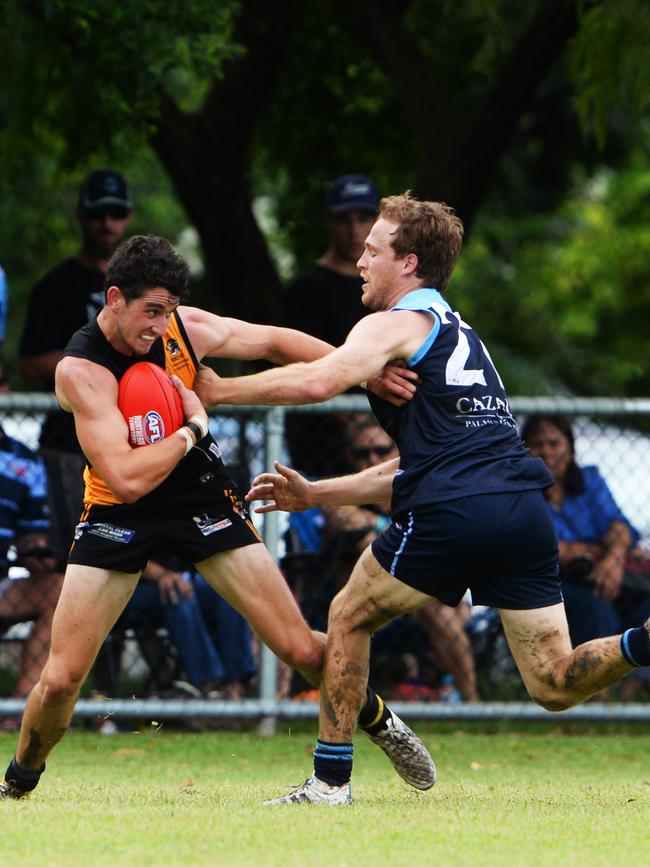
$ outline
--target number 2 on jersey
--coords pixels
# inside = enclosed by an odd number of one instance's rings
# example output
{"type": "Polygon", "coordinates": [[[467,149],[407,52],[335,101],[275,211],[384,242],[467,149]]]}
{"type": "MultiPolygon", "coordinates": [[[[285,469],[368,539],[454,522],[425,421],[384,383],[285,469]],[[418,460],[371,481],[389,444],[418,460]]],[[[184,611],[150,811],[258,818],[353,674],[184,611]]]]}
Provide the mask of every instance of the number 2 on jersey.
{"type": "MultiPolygon", "coordinates": [[[[463,321],[457,313],[449,311],[444,311],[448,321],[453,317],[458,323],[458,338],[457,343],[448,360],[445,371],[447,385],[458,386],[467,386],[475,384],[486,385],[485,373],[483,368],[475,369],[465,367],[470,356],[470,346],[466,332],[472,329],[463,321]]],[[[499,383],[503,387],[501,379],[493,364],[487,349],[479,338],[485,357],[494,371],[499,383]]]]}

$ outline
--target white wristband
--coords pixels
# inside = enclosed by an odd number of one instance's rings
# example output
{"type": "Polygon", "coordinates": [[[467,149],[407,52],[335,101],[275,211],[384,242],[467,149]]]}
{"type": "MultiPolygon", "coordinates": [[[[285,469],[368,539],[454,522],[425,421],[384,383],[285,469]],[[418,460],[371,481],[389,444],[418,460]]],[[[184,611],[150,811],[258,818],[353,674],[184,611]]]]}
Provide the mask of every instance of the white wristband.
{"type": "Polygon", "coordinates": [[[195,414],[187,420],[197,425],[201,432],[201,438],[205,437],[208,432],[208,420],[206,416],[195,414]]]}
{"type": "Polygon", "coordinates": [[[181,437],[185,439],[186,445],[185,449],[184,456],[186,456],[194,445],[194,439],[192,435],[190,430],[186,427],[181,427],[175,432],[181,435],[181,437]]]}

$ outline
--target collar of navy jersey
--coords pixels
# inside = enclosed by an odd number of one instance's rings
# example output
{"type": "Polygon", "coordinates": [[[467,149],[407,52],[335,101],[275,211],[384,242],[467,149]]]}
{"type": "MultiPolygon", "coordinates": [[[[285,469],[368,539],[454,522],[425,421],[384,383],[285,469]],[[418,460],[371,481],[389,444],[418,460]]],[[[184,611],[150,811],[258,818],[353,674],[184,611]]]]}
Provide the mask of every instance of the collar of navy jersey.
{"type": "Polygon", "coordinates": [[[432,309],[433,305],[440,306],[451,312],[451,308],[439,291],[433,288],[420,288],[409,293],[399,300],[390,310],[418,310],[427,311],[433,314],[434,323],[429,333],[421,345],[407,361],[408,367],[414,367],[426,354],[438,335],[441,325],[439,317],[432,309]]]}
{"type": "Polygon", "coordinates": [[[408,293],[404,296],[390,310],[402,309],[413,310],[424,310],[429,308],[434,304],[441,305],[451,312],[451,308],[447,302],[438,290],[434,288],[421,288],[408,293]]]}

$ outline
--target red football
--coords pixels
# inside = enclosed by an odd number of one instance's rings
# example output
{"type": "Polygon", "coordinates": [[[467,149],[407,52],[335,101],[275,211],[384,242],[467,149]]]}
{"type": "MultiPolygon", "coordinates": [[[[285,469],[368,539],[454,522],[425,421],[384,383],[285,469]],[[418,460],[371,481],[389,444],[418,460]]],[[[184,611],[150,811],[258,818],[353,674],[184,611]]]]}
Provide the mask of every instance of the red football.
{"type": "Polygon", "coordinates": [[[118,406],[129,426],[129,437],[131,445],[135,447],[157,443],[181,427],[185,421],[180,395],[167,373],[159,366],[150,362],[144,361],[136,363],[128,369],[119,382],[118,406]]]}

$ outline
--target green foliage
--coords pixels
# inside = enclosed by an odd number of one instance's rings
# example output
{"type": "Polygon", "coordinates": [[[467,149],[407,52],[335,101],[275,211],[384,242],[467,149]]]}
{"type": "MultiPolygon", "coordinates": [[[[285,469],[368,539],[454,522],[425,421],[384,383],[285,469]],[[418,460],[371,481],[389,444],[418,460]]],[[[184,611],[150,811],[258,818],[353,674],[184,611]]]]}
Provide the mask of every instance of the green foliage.
{"type": "Polygon", "coordinates": [[[628,119],[642,118],[650,106],[650,67],[646,61],[650,44],[650,4],[645,0],[605,0],[586,12],[570,53],[570,71],[576,86],[576,102],[584,128],[594,132],[602,146],[606,138],[613,114],[625,115],[628,119]]]}
{"type": "Polygon", "coordinates": [[[109,165],[123,171],[135,190],[136,210],[132,230],[159,233],[176,239],[188,221],[173,192],[172,185],[146,143],[157,116],[162,92],[166,90],[185,108],[197,105],[207,85],[221,74],[223,62],[239,50],[230,40],[236,1],[215,4],[207,0],[173,1],[162,4],[148,0],[125,0],[117,5],[109,0],[53,0],[28,3],[6,0],[0,20],[0,42],[3,46],[3,64],[0,73],[0,160],[4,170],[0,179],[0,259],[10,282],[11,302],[8,334],[3,353],[15,384],[15,362],[27,293],[31,285],[46,269],[77,250],[79,237],[75,214],[78,184],[89,170],[109,165]]]}
{"type": "Polygon", "coordinates": [[[167,86],[177,98],[191,100],[196,82],[219,75],[224,61],[236,51],[230,40],[235,1],[215,4],[206,0],[171,0],[163,4],[150,0],[123,0],[119,4],[106,0],[52,0],[29,3],[7,0],[0,24],[0,41],[4,48],[1,114],[11,121],[11,143],[17,140],[36,151],[51,152],[52,136],[64,131],[66,140],[56,157],[70,165],[105,154],[116,155],[151,133],[159,107],[161,93],[167,86]]]}
{"type": "MultiPolygon", "coordinates": [[[[423,143],[414,133],[418,121],[408,114],[407,105],[395,82],[344,14],[332,15],[332,0],[318,0],[298,5],[294,44],[274,97],[258,129],[253,152],[254,187],[275,201],[275,216],[294,255],[297,271],[321,255],[326,241],[321,227],[325,189],[336,176],[352,172],[367,174],[376,181],[382,194],[397,193],[414,186],[419,163],[427,157],[422,152],[423,143]]],[[[407,21],[414,51],[420,51],[429,63],[432,74],[448,84],[448,94],[439,94],[439,101],[446,111],[452,108],[445,98],[453,95],[453,112],[467,120],[503,61],[503,56],[537,4],[531,0],[522,3],[469,0],[463,3],[447,0],[439,4],[413,2],[407,21]]],[[[448,119],[433,99],[426,111],[440,114],[440,137],[446,135],[448,119]]]]}
{"type": "Polygon", "coordinates": [[[253,175],[256,189],[271,196],[276,205],[276,218],[301,269],[322,253],[326,242],[321,228],[325,191],[329,183],[340,174],[355,172],[371,175],[382,189],[404,188],[411,181],[415,155],[415,143],[405,140],[399,122],[387,126],[387,114],[399,119],[401,111],[393,83],[348,27],[343,17],[332,17],[330,0],[317,0],[308,4],[300,4],[294,43],[277,89],[257,132],[253,153],[253,175]]]}
{"type": "MultiPolygon", "coordinates": [[[[502,358],[510,393],[545,393],[556,390],[559,381],[577,393],[645,395],[649,393],[650,351],[646,335],[647,312],[650,307],[650,172],[646,155],[640,152],[619,173],[603,168],[590,177],[576,177],[574,192],[553,214],[514,221],[501,217],[494,221],[487,212],[481,216],[450,288],[450,297],[487,341],[508,347],[502,358]],[[536,371],[537,385],[530,378],[530,362],[536,371]],[[521,359],[529,363],[520,370],[521,359]]],[[[496,362],[501,362],[500,351],[494,352],[496,362]]]]}
{"type": "MultiPolygon", "coordinates": [[[[598,135],[602,166],[594,168],[594,146],[577,132],[563,64],[557,65],[533,104],[528,107],[483,203],[451,290],[452,300],[485,337],[513,392],[568,389],[580,392],[647,393],[649,359],[642,327],[648,307],[647,125],[650,68],[644,59],[650,39],[650,5],[644,0],[580,2],[580,29],[566,57],[584,130],[598,135]],[[635,145],[640,157],[617,170],[635,145]]],[[[137,208],[133,229],[178,236],[193,214],[185,215],[147,144],[156,126],[163,94],[197,120],[206,95],[230,70],[229,62],[241,55],[232,33],[244,2],[125,0],[4,0],[0,27],[3,61],[0,76],[0,259],[9,276],[13,304],[6,357],[13,360],[26,290],[44,270],[74,250],[78,241],[74,212],[77,185],[87,170],[108,164],[123,169],[135,188],[137,208]]],[[[322,219],[323,192],[334,176],[355,170],[375,177],[382,192],[393,193],[415,185],[421,167],[430,157],[408,94],[371,48],[365,29],[355,23],[354,7],[332,0],[296,4],[292,49],[253,142],[247,169],[255,196],[263,195],[269,242],[277,251],[283,276],[306,265],[324,250],[322,219]]],[[[443,142],[452,127],[466,128],[517,40],[540,5],[540,0],[414,0],[408,7],[406,42],[423,58],[428,97],[420,112],[443,142]]],[[[183,183],[192,178],[191,201],[214,166],[182,166],[183,183]]],[[[365,26],[381,25],[385,12],[378,6],[365,26]]],[[[386,49],[399,34],[383,33],[386,49]]]]}

